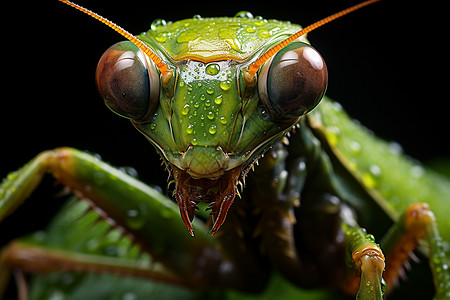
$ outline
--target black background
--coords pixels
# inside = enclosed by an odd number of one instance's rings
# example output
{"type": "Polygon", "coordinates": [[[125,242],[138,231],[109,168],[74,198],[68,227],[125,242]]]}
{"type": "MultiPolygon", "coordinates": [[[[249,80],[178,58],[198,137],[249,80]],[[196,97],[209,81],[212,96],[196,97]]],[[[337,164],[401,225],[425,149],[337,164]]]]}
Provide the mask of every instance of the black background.
{"type": "MultiPolygon", "coordinates": [[[[309,39],[326,60],[329,72],[329,85],[327,94],[340,102],[348,113],[383,138],[399,142],[407,154],[422,161],[450,155],[448,136],[447,59],[444,21],[438,13],[445,9],[430,2],[408,2],[382,1],[324,26],[309,34],[309,39]]],[[[5,56],[4,60],[15,61],[22,69],[13,76],[11,85],[3,88],[14,91],[13,96],[3,96],[0,121],[1,134],[0,178],[18,168],[42,150],[63,146],[70,146],[100,154],[104,160],[118,166],[133,166],[144,181],[165,186],[167,177],[153,148],[132,126],[128,121],[111,113],[98,96],[94,84],[94,73],[98,59],[109,46],[123,38],[97,21],[61,3],[56,2],[56,14],[48,20],[42,19],[42,25],[17,34],[24,39],[18,47],[26,50],[25,54],[5,56]]],[[[331,1],[327,0],[254,2],[213,1],[207,4],[199,2],[164,2],[129,0],[120,3],[106,0],[80,1],[81,4],[135,33],[148,30],[152,21],[157,18],[175,21],[198,14],[205,17],[230,16],[243,9],[264,17],[289,21],[305,26],[358,2],[353,0],[331,1]]],[[[14,217],[10,217],[1,226],[0,244],[17,235],[44,226],[58,205],[58,201],[47,197],[58,191],[48,181],[14,217]]]]}

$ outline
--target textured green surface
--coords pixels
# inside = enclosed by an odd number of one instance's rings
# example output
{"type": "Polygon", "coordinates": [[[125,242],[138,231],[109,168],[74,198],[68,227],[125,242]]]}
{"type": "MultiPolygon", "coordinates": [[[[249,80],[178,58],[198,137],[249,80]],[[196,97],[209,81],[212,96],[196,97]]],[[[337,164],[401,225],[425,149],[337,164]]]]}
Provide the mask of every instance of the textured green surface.
{"type": "Polygon", "coordinates": [[[361,183],[381,206],[387,209],[391,216],[396,218],[412,204],[418,202],[427,202],[437,218],[439,230],[446,244],[450,243],[450,182],[442,176],[428,169],[418,162],[406,156],[399,145],[394,142],[387,142],[378,138],[374,134],[354,120],[351,120],[339,104],[328,99],[324,99],[319,106],[310,116],[313,124],[323,129],[329,144],[341,161],[361,183]]]}
{"type": "Polygon", "coordinates": [[[256,52],[265,46],[270,45],[300,30],[300,26],[281,21],[273,20],[268,20],[260,17],[252,18],[232,18],[225,17],[221,18],[196,18],[166,23],[160,20],[154,21],[150,30],[141,34],[139,38],[149,43],[160,51],[167,53],[170,58],[176,61],[184,59],[194,59],[205,62],[231,59],[241,61],[247,60],[256,52]]]}
{"type": "MultiPolygon", "coordinates": [[[[279,124],[268,118],[266,110],[259,100],[258,86],[254,85],[249,87],[243,78],[243,69],[268,49],[301,29],[301,26],[286,22],[261,18],[238,17],[233,18],[196,18],[183,20],[172,23],[159,20],[154,21],[149,31],[138,36],[168,62],[175,71],[170,80],[160,89],[160,104],[155,113],[144,122],[134,122],[135,126],[153,143],[167,161],[183,170],[187,170],[196,177],[206,177],[215,178],[224,172],[249,163],[276,141],[291,124],[279,124]]],[[[306,37],[302,35],[301,40],[306,41],[306,37]]]]}

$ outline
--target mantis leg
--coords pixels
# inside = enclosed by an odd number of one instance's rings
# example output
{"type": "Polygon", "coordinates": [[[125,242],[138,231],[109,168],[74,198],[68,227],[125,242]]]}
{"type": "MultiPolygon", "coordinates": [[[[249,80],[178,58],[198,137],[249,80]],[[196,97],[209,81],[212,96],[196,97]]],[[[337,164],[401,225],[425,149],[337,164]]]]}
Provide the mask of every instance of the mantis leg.
{"type": "Polygon", "coordinates": [[[13,241],[0,252],[0,295],[7,278],[13,270],[17,274],[40,273],[36,276],[30,276],[30,288],[28,288],[25,280],[16,280],[20,299],[27,299],[27,293],[31,299],[49,299],[56,291],[61,295],[67,295],[67,299],[112,299],[111,293],[133,290],[141,285],[146,287],[144,292],[137,288],[135,294],[144,297],[157,297],[159,289],[166,287],[174,297],[178,294],[185,294],[194,295],[200,293],[183,287],[192,286],[189,282],[166,268],[140,249],[129,237],[125,236],[118,230],[113,228],[92,211],[86,202],[73,200],[68,202],[57,216],[53,219],[45,232],[41,231],[29,236],[13,241]],[[97,293],[98,285],[103,283],[107,288],[97,293]],[[69,284],[63,277],[69,277],[75,284],[69,284]],[[89,289],[88,282],[96,283],[89,289]]]}
{"type": "Polygon", "coordinates": [[[349,286],[359,281],[359,287],[356,299],[383,299],[385,288],[384,282],[382,277],[385,266],[385,258],[379,246],[375,242],[374,237],[366,232],[366,230],[361,227],[344,223],[343,226],[346,237],[346,249],[347,265],[353,267],[359,275],[360,278],[354,277],[356,279],[348,281],[349,286]]]}
{"type": "Polygon", "coordinates": [[[354,294],[359,290],[358,299],[382,299],[383,291],[382,275],[384,268],[384,257],[379,247],[375,242],[373,236],[366,233],[364,229],[358,226],[353,210],[332,193],[332,185],[328,182],[330,166],[326,155],[318,155],[316,170],[312,164],[308,170],[302,157],[295,158],[285,165],[287,154],[283,149],[282,145],[278,144],[268,151],[258,170],[259,174],[249,183],[254,187],[252,200],[259,209],[261,217],[256,234],[261,235],[261,249],[277,269],[292,282],[301,286],[310,288],[319,287],[343,288],[347,293],[354,294]],[[305,185],[309,174],[317,176],[320,182],[317,189],[313,184],[305,185]],[[331,192],[326,191],[327,186],[331,192]]]}
{"type": "MultiPolygon", "coordinates": [[[[0,296],[8,281],[8,277],[12,270],[22,270],[27,272],[42,273],[69,271],[96,273],[107,273],[148,279],[159,282],[171,283],[180,286],[191,286],[188,282],[162,266],[163,265],[153,264],[149,261],[140,261],[136,258],[123,258],[100,255],[88,254],[57,248],[27,240],[18,240],[11,243],[2,250],[0,258],[0,296]]],[[[18,287],[19,295],[27,295],[26,285],[18,283],[18,287]]],[[[27,299],[27,296],[21,296],[20,299],[27,299]]]]}
{"type": "Polygon", "coordinates": [[[399,276],[403,271],[403,266],[410,258],[414,249],[419,246],[421,240],[426,240],[429,250],[429,262],[436,290],[436,299],[449,299],[450,295],[450,271],[445,260],[445,251],[443,246],[442,239],[437,228],[436,218],[426,203],[417,203],[410,206],[386,235],[383,239],[381,243],[386,253],[386,271],[384,277],[388,285],[388,291],[396,285],[399,276]]]}
{"type": "Polygon", "coordinates": [[[194,224],[196,235],[195,239],[190,237],[180,219],[177,205],[155,190],[135,179],[88,154],[71,148],[60,148],[51,151],[47,151],[40,154],[18,171],[10,174],[2,183],[0,187],[0,220],[14,211],[36,187],[45,173],[50,173],[60,182],[68,187],[79,197],[86,200],[90,207],[103,219],[127,236],[145,252],[150,253],[154,259],[187,280],[194,286],[209,284],[207,279],[218,280],[206,274],[207,270],[212,270],[211,266],[219,264],[222,256],[213,244],[213,240],[208,236],[206,227],[199,221],[194,224]],[[208,267],[204,264],[205,260],[209,263],[208,267]]]}

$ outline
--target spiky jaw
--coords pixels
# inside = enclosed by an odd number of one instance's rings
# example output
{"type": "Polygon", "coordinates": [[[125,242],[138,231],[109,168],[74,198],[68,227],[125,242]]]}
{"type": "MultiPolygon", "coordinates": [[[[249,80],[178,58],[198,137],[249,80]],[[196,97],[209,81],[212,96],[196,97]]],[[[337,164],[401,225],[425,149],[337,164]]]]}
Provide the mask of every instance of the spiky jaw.
{"type": "Polygon", "coordinates": [[[237,191],[237,184],[241,175],[241,168],[236,168],[226,172],[217,179],[201,178],[195,178],[188,174],[188,172],[180,169],[172,165],[172,174],[176,182],[176,187],[174,192],[175,198],[179,206],[182,219],[191,235],[194,236],[192,222],[198,202],[205,202],[210,203],[207,210],[211,210],[213,224],[211,230],[212,235],[219,229],[224,222],[228,211],[235,198],[237,191]]]}
{"type": "Polygon", "coordinates": [[[176,183],[174,194],[176,200],[179,206],[181,217],[190,234],[194,236],[192,222],[194,217],[198,202],[202,202],[211,203],[206,210],[211,210],[213,225],[210,232],[214,234],[221,226],[225,221],[228,210],[233,202],[237,192],[237,182],[246,174],[243,174],[244,165],[240,164],[236,165],[235,160],[219,146],[215,147],[197,147],[190,145],[186,151],[176,156],[178,158],[172,157],[169,169],[176,183]]]}
{"type": "Polygon", "coordinates": [[[215,234],[225,221],[228,211],[237,195],[239,195],[238,186],[244,187],[245,177],[254,164],[267,150],[272,145],[283,136],[292,126],[288,126],[283,132],[276,132],[259,144],[254,146],[252,150],[240,155],[236,153],[227,153],[220,146],[214,147],[195,146],[190,145],[187,150],[174,153],[163,148],[140,129],[139,124],[134,124],[136,128],[146,135],[159,152],[170,174],[174,178],[175,188],[173,194],[179,206],[181,217],[190,234],[194,236],[192,221],[198,208],[197,204],[201,202],[210,203],[206,210],[211,210],[212,221],[211,234],[215,234]]]}

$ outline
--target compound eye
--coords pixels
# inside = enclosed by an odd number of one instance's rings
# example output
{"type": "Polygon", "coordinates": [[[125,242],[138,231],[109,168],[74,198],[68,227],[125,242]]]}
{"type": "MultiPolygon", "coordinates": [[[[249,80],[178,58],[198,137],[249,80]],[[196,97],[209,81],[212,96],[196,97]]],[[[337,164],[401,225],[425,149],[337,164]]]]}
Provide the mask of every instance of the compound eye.
{"type": "Polygon", "coordinates": [[[321,100],[326,90],[327,86],[328,74],[326,65],[320,54],[312,47],[306,43],[298,42],[292,42],[277,53],[270,62],[263,66],[258,83],[258,87],[261,99],[267,109],[272,120],[282,122],[289,121],[296,119],[312,110],[321,100]]]}
{"type": "Polygon", "coordinates": [[[98,64],[96,71],[96,82],[97,88],[106,105],[114,112],[123,117],[135,120],[141,119],[150,113],[154,112],[159,102],[159,76],[156,69],[150,61],[145,59],[145,56],[139,48],[131,42],[125,41],[115,44],[105,51],[98,64]]]}

